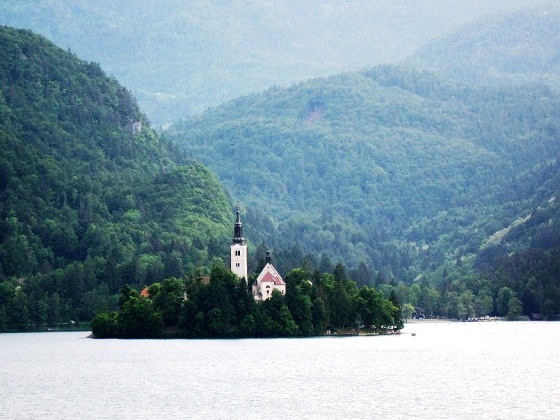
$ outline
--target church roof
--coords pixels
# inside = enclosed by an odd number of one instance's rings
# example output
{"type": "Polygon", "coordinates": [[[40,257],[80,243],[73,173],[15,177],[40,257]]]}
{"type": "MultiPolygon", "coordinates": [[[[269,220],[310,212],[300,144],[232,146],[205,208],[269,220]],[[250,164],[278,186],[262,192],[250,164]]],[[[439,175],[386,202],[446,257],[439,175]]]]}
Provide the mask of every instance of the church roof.
{"type": "Polygon", "coordinates": [[[276,285],[284,285],[285,283],[281,278],[270,273],[266,273],[260,281],[261,282],[272,282],[276,285]]]}
{"type": "Polygon", "coordinates": [[[257,283],[267,282],[271,282],[275,285],[286,285],[282,278],[278,273],[271,263],[267,263],[259,275],[257,279],[257,283]]]}
{"type": "Polygon", "coordinates": [[[243,236],[242,229],[243,231],[243,226],[240,219],[240,213],[239,208],[238,206],[236,213],[236,220],[234,226],[234,230],[232,242],[233,243],[245,244],[245,239],[243,236]]]}

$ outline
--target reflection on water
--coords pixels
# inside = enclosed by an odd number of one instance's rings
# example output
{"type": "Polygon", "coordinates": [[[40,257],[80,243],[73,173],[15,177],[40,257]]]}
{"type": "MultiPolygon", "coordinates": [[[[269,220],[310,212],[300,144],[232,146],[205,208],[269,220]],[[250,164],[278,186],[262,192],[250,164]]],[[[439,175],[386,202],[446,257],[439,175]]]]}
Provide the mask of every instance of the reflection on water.
{"type": "Polygon", "coordinates": [[[245,419],[322,418],[525,419],[560,419],[560,323],[502,322],[459,323],[425,322],[407,325],[400,336],[355,337],[328,337],[304,339],[192,340],[97,340],[85,338],[87,333],[40,333],[0,335],[0,352],[2,359],[0,370],[0,419],[43,418],[241,418],[245,419]]]}

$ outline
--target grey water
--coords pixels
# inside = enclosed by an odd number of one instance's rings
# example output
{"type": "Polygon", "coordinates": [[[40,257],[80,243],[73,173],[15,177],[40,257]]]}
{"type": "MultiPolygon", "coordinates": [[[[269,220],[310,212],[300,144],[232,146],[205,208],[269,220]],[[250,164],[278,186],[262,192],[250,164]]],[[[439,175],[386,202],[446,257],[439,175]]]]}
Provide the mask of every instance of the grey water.
{"type": "Polygon", "coordinates": [[[401,335],[288,339],[203,340],[99,340],[87,338],[88,332],[0,334],[0,419],[291,419],[451,419],[560,419],[560,323],[506,322],[494,321],[474,323],[424,322],[407,324],[401,335]]]}

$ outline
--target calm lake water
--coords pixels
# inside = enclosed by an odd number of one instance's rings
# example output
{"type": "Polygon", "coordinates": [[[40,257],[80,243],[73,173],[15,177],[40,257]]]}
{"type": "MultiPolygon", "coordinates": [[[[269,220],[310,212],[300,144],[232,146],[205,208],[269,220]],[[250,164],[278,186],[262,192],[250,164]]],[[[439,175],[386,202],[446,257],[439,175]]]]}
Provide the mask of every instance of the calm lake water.
{"type": "Polygon", "coordinates": [[[560,419],[560,323],[503,322],[465,323],[426,323],[407,324],[401,336],[351,337],[330,337],[302,339],[192,340],[96,340],[87,338],[85,332],[53,333],[0,334],[0,419],[166,419],[293,419],[388,419],[560,419]]]}

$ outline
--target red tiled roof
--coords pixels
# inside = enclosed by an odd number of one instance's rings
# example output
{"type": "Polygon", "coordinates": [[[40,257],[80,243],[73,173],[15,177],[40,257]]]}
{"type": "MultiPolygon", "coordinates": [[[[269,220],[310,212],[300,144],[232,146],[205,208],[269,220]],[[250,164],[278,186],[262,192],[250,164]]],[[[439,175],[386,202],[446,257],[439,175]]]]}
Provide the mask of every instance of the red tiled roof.
{"type": "Polygon", "coordinates": [[[266,272],[260,281],[263,282],[272,282],[276,285],[285,285],[285,282],[278,276],[270,272],[266,272]]]}

